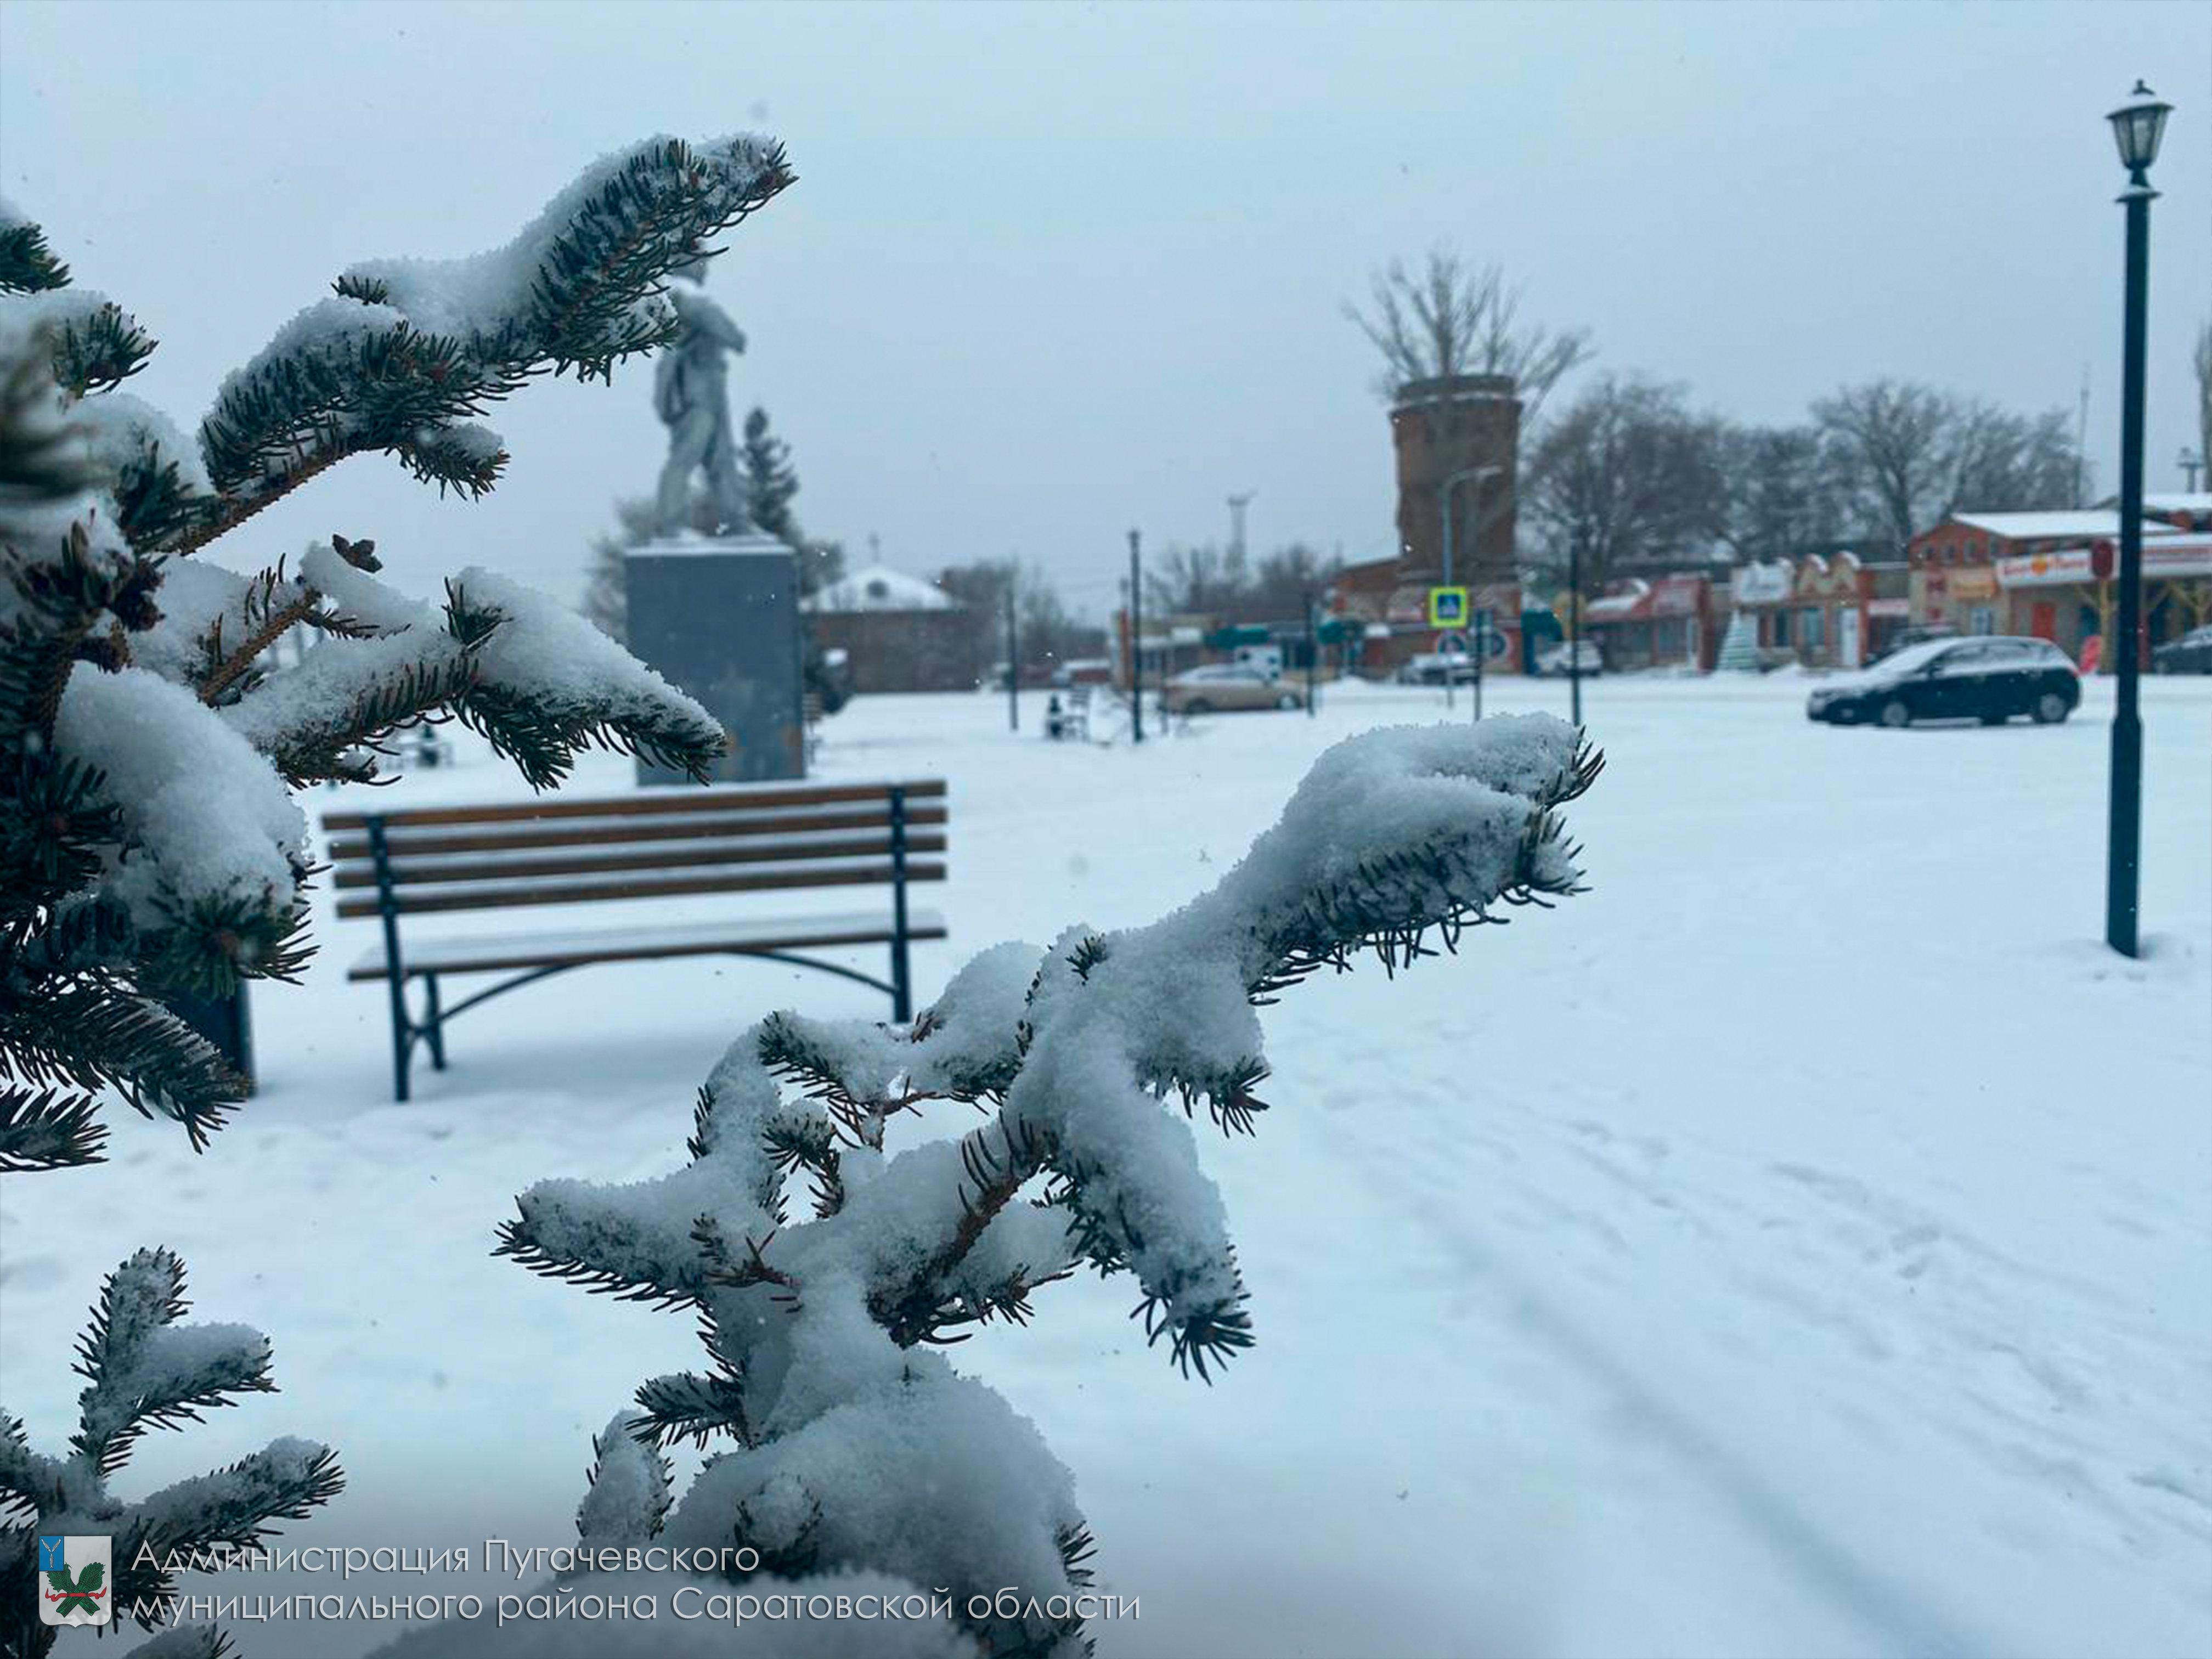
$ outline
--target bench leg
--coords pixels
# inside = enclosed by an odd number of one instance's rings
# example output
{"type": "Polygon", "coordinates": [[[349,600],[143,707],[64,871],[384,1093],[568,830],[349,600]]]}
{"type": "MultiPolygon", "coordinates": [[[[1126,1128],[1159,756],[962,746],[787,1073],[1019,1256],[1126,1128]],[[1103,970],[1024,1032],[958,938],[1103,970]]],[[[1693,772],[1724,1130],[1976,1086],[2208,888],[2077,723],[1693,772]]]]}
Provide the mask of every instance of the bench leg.
{"type": "Polygon", "coordinates": [[[893,1012],[894,1023],[908,1024],[912,1018],[910,978],[907,940],[902,932],[893,939],[890,948],[893,1012]]]}
{"type": "Polygon", "coordinates": [[[428,1042],[434,1069],[442,1071],[447,1069],[437,976],[434,975],[425,975],[426,996],[426,1024],[421,1029],[428,1042]]]}
{"type": "Polygon", "coordinates": [[[392,981],[392,996],[394,1097],[397,1102],[406,1102],[410,1097],[410,1072],[414,1031],[407,1013],[403,981],[396,975],[392,981]]]}

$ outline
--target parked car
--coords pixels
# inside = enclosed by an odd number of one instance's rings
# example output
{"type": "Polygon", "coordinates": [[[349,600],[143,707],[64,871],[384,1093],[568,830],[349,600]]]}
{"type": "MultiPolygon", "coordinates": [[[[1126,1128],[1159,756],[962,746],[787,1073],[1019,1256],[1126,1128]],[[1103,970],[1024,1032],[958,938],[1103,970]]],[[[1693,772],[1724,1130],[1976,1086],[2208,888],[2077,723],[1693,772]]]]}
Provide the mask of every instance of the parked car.
{"type": "Polygon", "coordinates": [[[2152,655],[2153,672],[2162,674],[2212,673],[2212,624],[2197,628],[2179,638],[2156,647],[2152,655]]]}
{"type": "Polygon", "coordinates": [[[1399,684],[1429,685],[1470,683],[1476,676],[1476,665],[1472,654],[1466,653],[1425,653],[1410,658],[1397,669],[1395,678],[1399,684]]]}
{"type": "Polygon", "coordinates": [[[1868,659],[1866,666],[1871,666],[1887,660],[1901,651],[1919,644],[1959,638],[1959,630],[1954,624],[1948,623],[1931,623],[1910,625],[1898,631],[1881,650],[1868,659]]]}
{"type": "Polygon", "coordinates": [[[1811,720],[1837,724],[1875,723],[1899,729],[1922,720],[1976,719],[1993,726],[2020,714],[2045,724],[2063,721],[2081,702],[2080,681],[2074,665],[2055,644],[2036,637],[1981,636],[1923,642],[1893,653],[1875,665],[1826,681],[1809,694],[1806,712],[1811,720]]]}
{"type": "Polygon", "coordinates": [[[1269,676],[1260,670],[1236,665],[1217,664],[1192,668],[1169,679],[1162,693],[1162,708],[1170,714],[1202,714],[1206,713],[1259,709],[1295,710],[1304,707],[1304,690],[1294,683],[1269,676]]]}
{"type": "MultiPolygon", "coordinates": [[[[1532,671],[1538,675],[1566,676],[1569,672],[1570,642],[1562,640],[1546,647],[1534,655],[1532,671]]],[[[1577,654],[1576,667],[1582,677],[1599,676],[1603,671],[1602,651],[1597,641],[1588,638],[1574,643],[1577,654]]]]}

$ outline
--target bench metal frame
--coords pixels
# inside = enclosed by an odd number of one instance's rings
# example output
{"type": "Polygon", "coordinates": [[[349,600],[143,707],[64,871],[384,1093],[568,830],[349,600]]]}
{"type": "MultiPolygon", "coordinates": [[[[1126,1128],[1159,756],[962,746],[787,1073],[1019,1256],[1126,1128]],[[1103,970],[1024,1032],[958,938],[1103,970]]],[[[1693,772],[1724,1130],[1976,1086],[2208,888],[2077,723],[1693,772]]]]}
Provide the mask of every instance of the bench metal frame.
{"type": "MultiPolygon", "coordinates": [[[[434,1071],[447,1069],[443,1028],[459,1015],[495,997],[563,972],[617,960],[653,960],[649,957],[608,957],[551,963],[526,969],[445,1007],[439,992],[440,975],[493,970],[448,969],[408,972],[404,963],[398,922],[403,908],[393,877],[386,813],[365,813],[361,817],[374,872],[374,883],[385,949],[391,1008],[395,1100],[404,1103],[411,1097],[411,1067],[416,1043],[426,1045],[434,1071]],[[423,1015],[416,1019],[410,1007],[405,985],[410,977],[424,981],[423,1015]]],[[[905,787],[893,783],[886,787],[892,898],[890,980],[879,979],[846,965],[783,950],[737,947],[684,954],[743,957],[817,970],[862,984],[891,998],[893,1022],[903,1024],[913,1018],[908,878],[908,825],[905,787]]]]}

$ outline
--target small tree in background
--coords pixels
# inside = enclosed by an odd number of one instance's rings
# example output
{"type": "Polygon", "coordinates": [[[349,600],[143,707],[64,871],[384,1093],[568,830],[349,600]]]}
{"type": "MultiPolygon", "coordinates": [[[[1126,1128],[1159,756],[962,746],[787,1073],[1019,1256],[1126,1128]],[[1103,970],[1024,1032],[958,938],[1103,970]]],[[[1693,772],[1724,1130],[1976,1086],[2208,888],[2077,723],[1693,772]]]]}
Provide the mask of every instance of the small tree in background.
{"type": "MultiPolygon", "coordinates": [[[[1211,1380],[1255,1334],[1219,1194],[1200,1170],[1189,1116],[1200,1103],[1222,1130],[1250,1133],[1266,1108],[1259,1006],[1370,949],[1392,970],[1456,944],[1465,927],[1581,890],[1558,810],[1590,786],[1601,763],[1563,721],[1540,715],[1375,732],[1343,742],[1317,762],[1275,825],[1215,890],[1152,926],[1104,934],[1073,927],[1048,950],[1009,943],[978,956],[911,1026],[773,1015],[741,1036],[701,1089],[683,1168],[632,1185],[551,1180],[525,1192],[498,1247],[528,1267],[597,1291],[697,1315],[706,1366],[647,1382],[602,1436],[578,1531],[594,1552],[645,1544],[757,1551],[760,1573],[782,1578],[855,1571],[951,1593],[958,1615],[992,1659],[1086,1652],[1080,1608],[1091,1545],[1069,1474],[1001,1397],[928,1351],[993,1320],[1027,1321],[1035,1292],[1083,1267],[1135,1278],[1145,1330],[1182,1371],[1211,1380]],[[940,1099],[984,1108],[990,1120],[964,1135],[885,1155],[886,1126],[940,1099]],[[723,1447],[673,1503],[664,1449],[686,1440],[723,1447]]],[[[463,1627],[398,1650],[412,1656],[488,1652],[495,1633],[463,1627]]]]}
{"type": "Polygon", "coordinates": [[[744,422],[740,462],[753,520],[760,530],[797,548],[804,539],[790,505],[800,485],[790,459],[789,445],[769,431],[769,420],[765,409],[755,405],[744,422]]]}
{"type": "Polygon", "coordinates": [[[92,1115],[100,1089],[175,1119],[199,1146],[244,1090],[212,1047],[167,1010],[163,994],[228,997],[246,979],[289,976],[303,963],[310,847],[293,790],[321,781],[372,781],[386,738],[424,719],[457,718],[479,731],[538,787],[557,781],[585,745],[610,744],[701,772],[724,740],[711,717],[561,607],[481,568],[449,580],[442,605],[419,604],[378,581],[372,544],[337,536],[299,561],[240,573],[192,556],[347,456],[381,450],[422,479],[476,496],[492,487],[507,458],[496,435],[468,418],[544,371],[593,378],[675,336],[659,280],[672,264],[775,196],[790,179],[776,147],[744,137],[700,148],[656,139],[596,164],[505,249],[461,262],[379,261],[352,266],[224,386],[191,441],[148,404],[114,389],[144,364],[155,343],[120,305],[73,287],[37,224],[0,209],[0,1168],[42,1169],[96,1160],[104,1133],[92,1115]],[[289,665],[270,656],[279,637],[303,628],[317,642],[289,665]]]}
{"type": "Polygon", "coordinates": [[[1748,611],[1739,608],[1734,611],[1717,656],[1717,671],[1729,672],[1758,672],[1761,666],[1755,626],[1748,611]]]}
{"type": "MultiPolygon", "coordinates": [[[[746,417],[739,459],[751,518],[760,530],[786,542],[798,553],[801,595],[810,595],[842,578],[845,564],[844,548],[835,541],[807,541],[789,505],[800,487],[787,442],[771,433],[766,411],[757,405],[746,417]]],[[[629,550],[656,539],[659,534],[657,503],[649,496],[620,498],[614,505],[619,531],[592,539],[581,612],[611,639],[623,642],[627,635],[625,561],[629,550]]],[[[720,514],[698,480],[692,481],[690,527],[704,536],[717,533],[720,514]]]]}

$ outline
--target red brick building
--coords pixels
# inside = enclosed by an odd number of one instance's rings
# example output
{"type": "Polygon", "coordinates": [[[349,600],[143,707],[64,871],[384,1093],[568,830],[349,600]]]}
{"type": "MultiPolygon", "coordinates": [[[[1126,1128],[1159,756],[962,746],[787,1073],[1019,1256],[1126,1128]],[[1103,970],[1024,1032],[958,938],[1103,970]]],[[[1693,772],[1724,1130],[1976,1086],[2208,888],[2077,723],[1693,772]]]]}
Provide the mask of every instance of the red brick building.
{"type": "Polygon", "coordinates": [[[1744,565],[1733,573],[1733,605],[1753,619],[1757,645],[1767,663],[1795,661],[1808,667],[1855,668],[1884,652],[1911,617],[1909,567],[1903,563],[1865,559],[1850,548],[1832,552],[1744,565]]]}
{"type": "Polygon", "coordinates": [[[1615,585],[1613,591],[1583,604],[1583,618],[1587,630],[1599,643],[1607,668],[1617,672],[1679,665],[1709,671],[1714,665],[1721,634],[1712,581],[1704,574],[1674,574],[1652,580],[1632,579],[1615,585]]]}
{"type": "MultiPolygon", "coordinates": [[[[2117,608],[2109,553],[2118,535],[2118,515],[2109,507],[2046,512],[1955,514],[1908,544],[1913,622],[1949,625],[1964,633],[2029,635],[2051,640],[2078,659],[2090,637],[2109,639],[2117,608]]],[[[2159,498],[2169,509],[2164,516],[2152,514],[2148,500],[2142,530],[2145,564],[2143,651],[2184,632],[2205,611],[2203,584],[2212,578],[2212,541],[2182,528],[2194,520],[2194,497],[2159,498]]]]}
{"type": "Polygon", "coordinates": [[[1494,665],[1502,670],[1518,665],[1521,599],[1516,556],[1516,493],[1521,405],[1510,377],[1476,374],[1407,382],[1389,412],[1397,479],[1397,555],[1345,568],[1328,592],[1330,611],[1365,623],[1358,669],[1368,675],[1387,674],[1410,657],[1436,648],[1438,633],[1427,621],[1428,590],[1442,584],[1468,586],[1472,611],[1487,613],[1509,648],[1494,665]],[[1446,584],[1443,511],[1446,485],[1457,477],[1451,489],[1450,568],[1446,584]]]}

